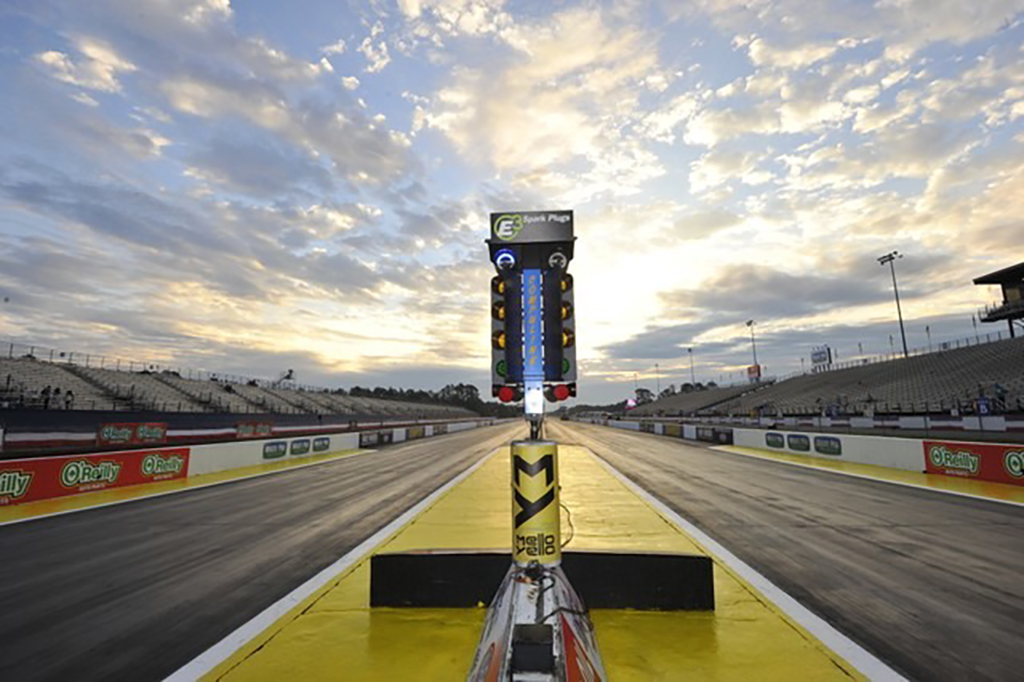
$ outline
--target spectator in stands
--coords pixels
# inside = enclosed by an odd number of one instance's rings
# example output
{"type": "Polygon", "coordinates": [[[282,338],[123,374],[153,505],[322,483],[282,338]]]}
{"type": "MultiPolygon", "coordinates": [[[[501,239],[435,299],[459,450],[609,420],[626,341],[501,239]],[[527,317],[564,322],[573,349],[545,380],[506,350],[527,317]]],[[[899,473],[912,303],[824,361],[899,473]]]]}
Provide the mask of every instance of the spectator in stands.
{"type": "Polygon", "coordinates": [[[73,391],[69,388],[64,394],[64,406],[67,411],[73,409],[74,397],[73,391]]]}
{"type": "Polygon", "coordinates": [[[56,387],[53,392],[52,397],[53,401],[54,409],[60,409],[61,405],[60,398],[61,391],[59,387],[56,387]]]}
{"type": "Polygon", "coordinates": [[[51,397],[52,390],[50,386],[48,385],[42,389],[41,394],[42,401],[44,409],[48,409],[51,397]]]}

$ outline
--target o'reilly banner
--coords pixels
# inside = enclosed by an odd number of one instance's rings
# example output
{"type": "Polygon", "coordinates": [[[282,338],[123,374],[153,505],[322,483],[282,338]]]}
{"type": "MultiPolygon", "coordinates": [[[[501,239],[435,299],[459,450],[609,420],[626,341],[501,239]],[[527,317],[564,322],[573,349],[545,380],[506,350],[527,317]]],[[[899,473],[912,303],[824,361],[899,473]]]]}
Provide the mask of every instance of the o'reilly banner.
{"type": "Polygon", "coordinates": [[[191,448],[185,447],[82,455],[11,460],[0,462],[0,505],[16,504],[106,489],[186,477],[191,448]]]}
{"type": "Polygon", "coordinates": [[[1024,485],[1024,445],[1006,445],[983,443],[936,441],[925,440],[923,443],[926,472],[1020,485],[1024,485]]]}

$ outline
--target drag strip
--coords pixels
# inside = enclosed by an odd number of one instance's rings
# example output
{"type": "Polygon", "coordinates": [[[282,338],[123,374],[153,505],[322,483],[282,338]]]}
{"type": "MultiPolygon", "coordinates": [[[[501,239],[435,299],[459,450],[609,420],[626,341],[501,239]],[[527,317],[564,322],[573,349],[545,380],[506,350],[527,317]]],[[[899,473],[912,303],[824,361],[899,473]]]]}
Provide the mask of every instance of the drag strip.
{"type": "Polygon", "coordinates": [[[821,617],[904,674],[914,679],[1015,679],[1024,667],[1024,647],[1020,646],[1020,624],[1024,617],[1024,581],[1019,580],[1024,562],[1024,508],[844,476],[721,452],[667,438],[574,423],[550,422],[547,435],[558,441],[586,446],[821,617]]]}
{"type": "Polygon", "coordinates": [[[0,679],[37,680],[163,679],[361,542],[437,488],[525,430],[520,422],[458,433],[387,447],[374,454],[339,459],[322,465],[172,495],[0,527],[0,679]]]}

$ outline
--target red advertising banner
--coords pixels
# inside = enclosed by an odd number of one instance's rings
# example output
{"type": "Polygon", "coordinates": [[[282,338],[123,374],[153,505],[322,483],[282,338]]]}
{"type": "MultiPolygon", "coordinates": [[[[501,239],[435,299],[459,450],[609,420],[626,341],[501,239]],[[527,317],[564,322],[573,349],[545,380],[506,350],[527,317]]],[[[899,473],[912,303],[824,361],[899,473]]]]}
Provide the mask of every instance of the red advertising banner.
{"type": "Polygon", "coordinates": [[[1018,485],[1024,485],[1024,445],[1006,445],[983,443],[932,441],[925,440],[924,447],[926,472],[1018,485]]]}
{"type": "Polygon", "coordinates": [[[261,438],[267,438],[272,437],[273,429],[273,424],[262,422],[241,422],[236,425],[236,438],[240,439],[261,438]]]}
{"type": "Polygon", "coordinates": [[[101,425],[97,435],[97,442],[101,445],[149,445],[162,443],[166,441],[167,429],[167,423],[111,423],[101,425]]]}
{"type": "Polygon", "coordinates": [[[36,458],[0,461],[0,505],[17,504],[95,491],[187,477],[190,448],[184,447],[71,456],[36,458]]]}

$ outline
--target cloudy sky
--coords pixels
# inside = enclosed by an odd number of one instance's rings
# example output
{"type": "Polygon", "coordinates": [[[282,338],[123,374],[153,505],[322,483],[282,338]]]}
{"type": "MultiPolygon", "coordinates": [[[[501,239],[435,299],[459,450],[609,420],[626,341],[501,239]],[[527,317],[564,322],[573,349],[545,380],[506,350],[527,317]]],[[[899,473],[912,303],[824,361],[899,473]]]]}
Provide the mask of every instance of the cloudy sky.
{"type": "Polygon", "coordinates": [[[0,275],[0,336],[20,342],[264,377],[294,367],[303,381],[323,385],[383,384],[426,387],[467,379],[486,389],[488,365],[487,212],[512,209],[570,208],[576,210],[576,276],[581,395],[589,403],[622,399],[637,375],[649,387],[687,380],[691,345],[698,380],[734,380],[751,361],[746,319],[757,319],[758,356],[770,375],[796,371],[813,346],[830,343],[842,359],[887,351],[896,327],[889,273],[874,258],[896,248],[910,344],[972,336],[973,311],[996,296],[970,278],[1022,260],[1024,236],[1024,3],[1019,0],[716,0],[586,3],[486,0],[302,1],[156,0],[7,0],[0,13],[0,275]]]}

